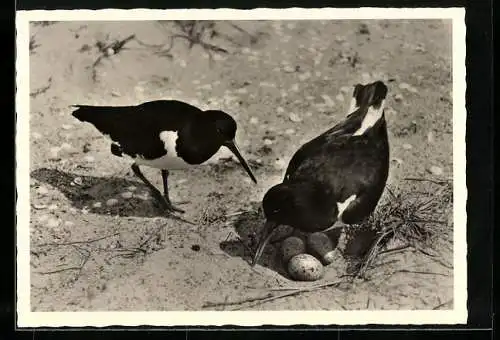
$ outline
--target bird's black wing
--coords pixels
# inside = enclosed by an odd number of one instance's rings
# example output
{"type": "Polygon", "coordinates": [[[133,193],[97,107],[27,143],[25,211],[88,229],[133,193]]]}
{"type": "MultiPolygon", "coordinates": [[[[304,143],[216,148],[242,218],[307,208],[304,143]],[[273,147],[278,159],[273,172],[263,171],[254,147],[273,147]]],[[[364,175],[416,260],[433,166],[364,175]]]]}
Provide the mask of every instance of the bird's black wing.
{"type": "Polygon", "coordinates": [[[305,159],[313,157],[314,158],[316,154],[321,154],[323,149],[321,146],[328,143],[333,152],[351,139],[353,133],[361,126],[362,116],[356,112],[354,112],[336,125],[310,141],[302,145],[295,153],[290,161],[285,174],[285,181],[292,175],[305,159]]]}
{"type": "Polygon", "coordinates": [[[358,196],[376,186],[382,185],[385,181],[387,176],[389,150],[385,120],[381,119],[367,135],[352,136],[351,128],[331,130],[306,144],[294,155],[287,170],[285,180],[310,179],[329,185],[334,191],[339,202],[344,201],[353,194],[358,196]]]}
{"type": "Polygon", "coordinates": [[[184,102],[163,100],[149,102],[136,106],[101,106],[73,105],[77,108],[72,115],[81,121],[92,123],[102,134],[109,136],[115,143],[113,153],[117,154],[121,152],[133,157],[139,155],[147,159],[153,159],[163,156],[166,152],[163,144],[158,135],[163,131],[177,131],[185,125],[187,120],[193,115],[202,112],[197,108],[184,102]]]}

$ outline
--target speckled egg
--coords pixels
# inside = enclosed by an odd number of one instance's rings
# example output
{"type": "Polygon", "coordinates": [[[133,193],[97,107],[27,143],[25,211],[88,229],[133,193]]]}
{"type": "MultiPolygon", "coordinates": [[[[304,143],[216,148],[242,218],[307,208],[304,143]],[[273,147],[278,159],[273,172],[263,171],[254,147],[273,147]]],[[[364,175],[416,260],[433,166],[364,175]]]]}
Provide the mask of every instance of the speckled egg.
{"type": "Polygon", "coordinates": [[[324,264],[322,265],[327,265],[331,263],[335,260],[334,252],[334,248],[330,239],[327,235],[321,232],[316,232],[310,234],[307,239],[307,248],[308,252],[320,260],[324,264]]]}
{"type": "Polygon", "coordinates": [[[308,254],[298,254],[291,258],[288,264],[288,272],[292,279],[299,281],[314,281],[318,280],[322,278],[324,274],[324,270],[323,266],[320,261],[313,256],[308,254]]]}
{"type": "Polygon", "coordinates": [[[302,254],[306,252],[306,246],[304,242],[300,237],[292,236],[287,238],[282,242],[281,249],[282,262],[286,265],[291,258],[299,254],[302,254]]]}

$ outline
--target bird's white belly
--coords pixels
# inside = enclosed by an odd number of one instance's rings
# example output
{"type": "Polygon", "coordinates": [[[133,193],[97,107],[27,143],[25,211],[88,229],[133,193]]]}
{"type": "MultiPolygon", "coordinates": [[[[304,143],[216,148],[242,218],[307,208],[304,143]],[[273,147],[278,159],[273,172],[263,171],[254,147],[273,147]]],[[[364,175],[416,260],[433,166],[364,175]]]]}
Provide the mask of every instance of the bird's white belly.
{"type": "MultiPolygon", "coordinates": [[[[180,157],[176,156],[175,150],[170,150],[167,154],[159,158],[149,160],[139,156],[133,159],[137,164],[159,169],[172,170],[180,170],[190,168],[199,164],[190,164],[186,162],[180,157]]],[[[206,161],[201,164],[203,165],[214,164],[218,162],[223,158],[229,158],[233,156],[230,150],[225,147],[221,147],[216,154],[206,161]]]]}
{"type": "Polygon", "coordinates": [[[337,216],[337,220],[332,226],[322,231],[324,232],[329,231],[333,229],[343,228],[347,225],[342,221],[342,217],[343,213],[349,206],[357,197],[356,195],[351,195],[351,196],[347,198],[344,202],[337,202],[338,213],[337,216]]]}
{"type": "Polygon", "coordinates": [[[182,158],[168,154],[162,156],[162,157],[150,160],[146,159],[142,157],[138,157],[134,158],[135,163],[146,166],[159,169],[172,170],[179,170],[188,168],[194,166],[185,162],[182,158]]]}

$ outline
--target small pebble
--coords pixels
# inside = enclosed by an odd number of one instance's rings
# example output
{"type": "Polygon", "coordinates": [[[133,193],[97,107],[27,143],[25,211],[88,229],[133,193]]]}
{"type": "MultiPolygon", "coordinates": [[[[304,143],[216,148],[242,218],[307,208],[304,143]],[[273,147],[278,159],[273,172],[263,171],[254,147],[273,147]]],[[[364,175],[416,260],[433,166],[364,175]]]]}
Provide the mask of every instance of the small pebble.
{"type": "Polygon", "coordinates": [[[365,82],[366,83],[370,81],[371,77],[369,73],[364,73],[361,75],[363,82],[365,82]]]}
{"type": "MultiPolygon", "coordinates": [[[[179,184],[182,184],[187,182],[189,180],[185,179],[180,179],[176,182],[179,184]]],[[[130,191],[130,186],[129,189],[130,191]]],[[[132,189],[131,191],[133,191],[132,189]]]]}
{"type": "Polygon", "coordinates": [[[340,92],[344,94],[346,94],[350,93],[352,89],[351,88],[347,86],[344,86],[340,88],[340,92]]]}
{"type": "Polygon", "coordinates": [[[102,207],[102,203],[100,202],[96,202],[91,206],[94,208],[100,208],[102,207]]]}
{"type": "Polygon", "coordinates": [[[241,94],[245,94],[249,91],[245,88],[240,88],[236,90],[237,93],[241,94]]]}
{"type": "Polygon", "coordinates": [[[42,134],[41,134],[37,132],[33,132],[32,135],[32,136],[34,139],[38,139],[42,138],[42,134]]]}
{"type": "Polygon", "coordinates": [[[73,128],[73,126],[68,124],[64,124],[60,127],[62,127],[62,129],[67,130],[69,130],[73,128]]]}
{"type": "Polygon", "coordinates": [[[399,84],[399,88],[402,89],[409,89],[410,87],[410,85],[406,83],[403,82],[399,84]]]}
{"type": "Polygon", "coordinates": [[[297,123],[302,121],[302,119],[295,113],[290,113],[289,118],[292,122],[297,123]]]}
{"type": "Polygon", "coordinates": [[[51,147],[49,151],[50,151],[50,158],[58,158],[58,156],[60,149],[59,147],[51,147]]]}
{"type": "Polygon", "coordinates": [[[304,72],[306,73],[301,74],[298,76],[299,80],[304,81],[305,81],[311,77],[311,73],[309,72],[304,72]]]}
{"type": "Polygon", "coordinates": [[[61,145],[61,149],[69,150],[73,148],[72,147],[69,143],[64,143],[61,145]]]}
{"type": "Polygon", "coordinates": [[[316,71],[315,74],[316,77],[320,78],[322,74],[320,71],[316,71]]]}
{"type": "Polygon", "coordinates": [[[48,194],[49,190],[45,187],[41,186],[37,189],[37,193],[41,195],[45,195],[48,194]]]}
{"type": "Polygon", "coordinates": [[[403,100],[403,96],[401,94],[397,94],[394,96],[394,100],[398,102],[401,102],[403,100]]]}
{"type": "Polygon", "coordinates": [[[52,205],[48,206],[48,209],[54,211],[52,210],[56,210],[58,209],[58,205],[56,204],[50,204],[52,205]]]}
{"type": "Polygon", "coordinates": [[[181,67],[184,68],[188,65],[187,64],[186,61],[182,60],[179,60],[178,62],[181,67]]]}
{"type": "Polygon", "coordinates": [[[93,156],[87,155],[89,156],[85,156],[84,159],[86,162],[94,162],[95,158],[93,156]]]}
{"type": "Polygon", "coordinates": [[[398,164],[399,165],[403,164],[403,160],[399,158],[392,158],[392,161],[398,164]]]}
{"type": "Polygon", "coordinates": [[[434,142],[434,133],[431,131],[430,131],[427,136],[428,143],[432,143],[431,144],[434,142]]]}
{"type": "Polygon", "coordinates": [[[129,199],[133,197],[133,193],[131,192],[123,192],[122,194],[121,192],[121,197],[125,199],[129,199]]]}
{"type": "Polygon", "coordinates": [[[265,138],[267,139],[264,139],[264,144],[268,146],[273,144],[273,141],[269,139],[265,138]]]}
{"type": "Polygon", "coordinates": [[[292,66],[288,65],[287,65],[285,66],[284,66],[283,70],[288,73],[291,73],[295,71],[295,70],[292,66]]]}
{"type": "Polygon", "coordinates": [[[342,102],[344,101],[344,96],[342,94],[339,94],[336,96],[336,100],[342,102]]]}
{"type": "Polygon", "coordinates": [[[115,50],[112,48],[110,47],[105,50],[105,55],[109,57],[110,56],[111,56],[115,54],[115,50]]]}
{"type": "Polygon", "coordinates": [[[286,164],[284,160],[280,159],[279,159],[275,161],[274,165],[277,170],[281,170],[285,168],[286,164]]]}
{"type": "Polygon", "coordinates": [[[251,117],[250,119],[250,123],[253,124],[258,124],[258,118],[254,117],[251,117]]]}
{"type": "Polygon", "coordinates": [[[262,87],[275,87],[276,85],[274,83],[266,82],[261,82],[258,84],[262,87]]]}
{"type": "Polygon", "coordinates": [[[403,149],[408,150],[409,150],[413,148],[411,144],[406,143],[402,145],[403,149]]]}
{"type": "Polygon", "coordinates": [[[412,93],[416,93],[418,92],[417,88],[416,88],[412,86],[408,88],[408,91],[412,93]]]}
{"type": "Polygon", "coordinates": [[[331,97],[326,94],[322,94],[321,97],[322,97],[324,101],[327,106],[331,107],[335,106],[335,102],[333,101],[331,97]]]}
{"type": "Polygon", "coordinates": [[[83,181],[81,177],[76,177],[75,179],[74,177],[73,183],[77,185],[82,185],[83,183],[83,181]]]}
{"type": "Polygon", "coordinates": [[[441,167],[435,166],[431,166],[429,170],[429,172],[433,174],[434,175],[439,176],[443,174],[443,169],[441,167]]]}
{"type": "Polygon", "coordinates": [[[198,86],[197,89],[202,90],[210,90],[212,89],[212,85],[210,84],[203,84],[205,85],[198,86]]]}
{"type": "Polygon", "coordinates": [[[38,204],[34,203],[33,205],[32,203],[32,207],[37,210],[40,210],[45,209],[48,207],[44,204],[38,204]]]}
{"type": "Polygon", "coordinates": [[[55,227],[59,226],[60,222],[59,220],[52,218],[50,218],[47,222],[47,224],[46,222],[47,227],[52,228],[57,228],[55,227]]]}
{"type": "Polygon", "coordinates": [[[285,129],[285,133],[289,135],[291,135],[295,133],[295,130],[291,128],[286,130],[285,129]]]}
{"type": "Polygon", "coordinates": [[[415,50],[418,52],[424,52],[426,51],[424,47],[420,44],[416,46],[415,50]]]}
{"type": "Polygon", "coordinates": [[[135,191],[137,189],[136,186],[128,186],[127,189],[129,191],[135,191]]]}
{"type": "Polygon", "coordinates": [[[278,113],[284,113],[285,112],[284,108],[280,107],[278,107],[277,110],[278,113]]]}
{"type": "Polygon", "coordinates": [[[106,203],[107,206],[112,206],[116,205],[119,201],[117,199],[111,198],[112,199],[108,199],[106,203]]]}
{"type": "Polygon", "coordinates": [[[395,115],[397,114],[397,110],[396,112],[393,108],[390,107],[387,107],[386,110],[385,110],[388,115],[395,115]]]}

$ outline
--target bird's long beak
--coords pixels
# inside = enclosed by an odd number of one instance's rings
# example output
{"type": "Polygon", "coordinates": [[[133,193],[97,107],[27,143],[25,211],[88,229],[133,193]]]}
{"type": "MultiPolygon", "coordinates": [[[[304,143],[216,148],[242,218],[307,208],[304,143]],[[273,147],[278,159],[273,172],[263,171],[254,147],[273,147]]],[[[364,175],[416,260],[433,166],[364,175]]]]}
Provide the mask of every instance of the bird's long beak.
{"type": "Polygon", "coordinates": [[[258,183],[250,168],[246,161],[242,156],[234,140],[224,143],[224,147],[225,145],[238,159],[240,163],[246,171],[254,183],[258,183]]]}
{"type": "Polygon", "coordinates": [[[277,225],[275,222],[271,221],[266,221],[266,222],[262,231],[262,232],[257,249],[253,258],[251,266],[255,266],[261,256],[275,229],[277,225]]]}

